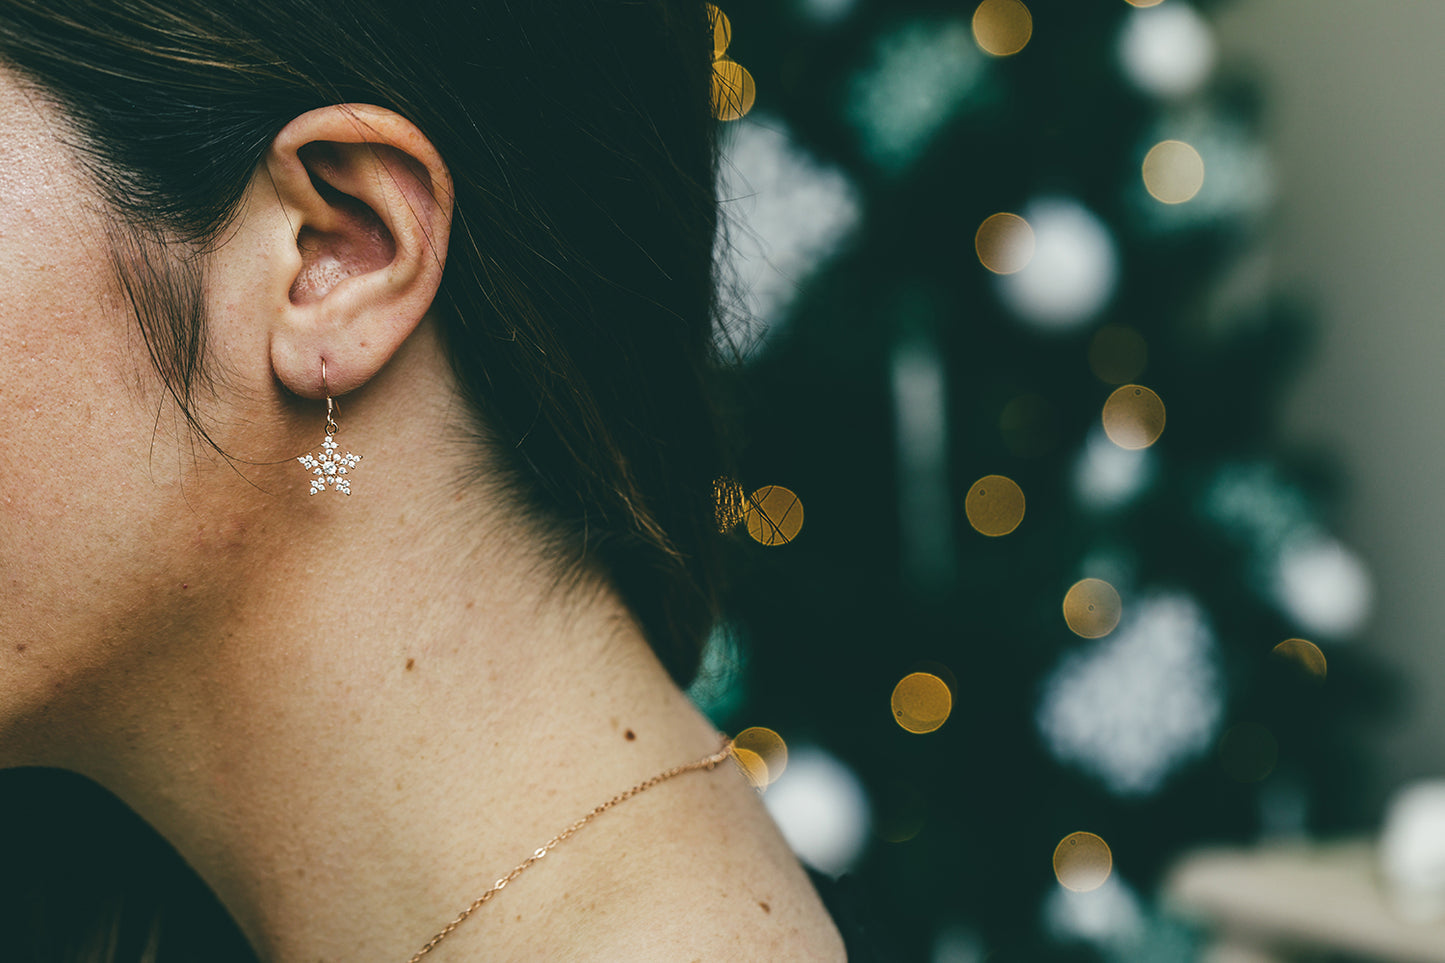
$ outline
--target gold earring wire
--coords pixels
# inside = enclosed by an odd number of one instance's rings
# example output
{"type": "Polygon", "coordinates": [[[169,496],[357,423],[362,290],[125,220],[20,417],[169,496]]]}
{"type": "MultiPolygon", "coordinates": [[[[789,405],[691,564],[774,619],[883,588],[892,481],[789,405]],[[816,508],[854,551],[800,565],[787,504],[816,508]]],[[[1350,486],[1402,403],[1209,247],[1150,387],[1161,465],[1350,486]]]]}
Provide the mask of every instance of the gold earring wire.
{"type": "Polygon", "coordinates": [[[323,390],[326,396],[327,410],[325,432],[320,451],[298,457],[297,461],[313,475],[310,482],[310,494],[313,495],[325,490],[329,483],[337,491],[349,496],[351,492],[350,480],[345,476],[357,466],[363,456],[346,452],[337,454],[338,445],[332,437],[339,431],[334,416],[339,407],[330,394],[326,376],[326,362],[321,361],[323,390]]]}

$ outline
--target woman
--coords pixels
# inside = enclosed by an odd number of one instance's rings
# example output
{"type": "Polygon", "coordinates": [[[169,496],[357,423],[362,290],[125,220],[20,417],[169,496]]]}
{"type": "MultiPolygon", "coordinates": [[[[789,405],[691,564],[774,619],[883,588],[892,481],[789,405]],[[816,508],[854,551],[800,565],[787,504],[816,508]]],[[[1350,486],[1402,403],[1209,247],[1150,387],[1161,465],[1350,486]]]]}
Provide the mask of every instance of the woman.
{"type": "Polygon", "coordinates": [[[840,959],[841,943],[809,883],[706,723],[681,693],[715,612],[719,571],[711,482],[726,466],[709,399],[714,148],[708,111],[710,31],[700,2],[444,3],[392,0],[6,0],[0,7],[0,639],[0,766],[69,769],[107,788],[161,833],[210,886],[262,961],[407,961],[428,945],[432,959],[840,959]],[[694,766],[619,802],[547,851],[433,943],[492,883],[617,792],[686,763],[694,766]]]}

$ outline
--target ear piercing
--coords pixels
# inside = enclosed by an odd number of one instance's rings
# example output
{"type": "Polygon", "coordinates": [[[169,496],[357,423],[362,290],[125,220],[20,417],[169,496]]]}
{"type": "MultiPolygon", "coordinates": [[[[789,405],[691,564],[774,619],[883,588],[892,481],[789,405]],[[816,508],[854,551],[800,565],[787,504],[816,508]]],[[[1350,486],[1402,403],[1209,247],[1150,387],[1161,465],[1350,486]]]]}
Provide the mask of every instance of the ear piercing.
{"type": "Polygon", "coordinates": [[[326,377],[326,366],[324,358],[321,363],[323,390],[326,394],[327,410],[325,432],[320,451],[298,457],[298,462],[314,476],[310,480],[310,495],[326,490],[329,483],[334,490],[349,496],[351,492],[350,481],[345,476],[357,466],[363,456],[347,452],[338,454],[338,446],[333,437],[339,429],[334,417],[338,407],[329,392],[326,377]]]}

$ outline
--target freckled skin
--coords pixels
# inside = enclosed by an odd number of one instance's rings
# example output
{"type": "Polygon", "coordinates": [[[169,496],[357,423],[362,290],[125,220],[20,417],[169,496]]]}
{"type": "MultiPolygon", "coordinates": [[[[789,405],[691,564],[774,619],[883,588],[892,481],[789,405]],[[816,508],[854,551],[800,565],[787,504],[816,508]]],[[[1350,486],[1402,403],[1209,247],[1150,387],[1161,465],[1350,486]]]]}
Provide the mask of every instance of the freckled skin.
{"type": "MultiPolygon", "coordinates": [[[[0,549],[0,637],[17,655],[32,646],[47,657],[42,660],[0,660],[0,766],[25,750],[26,740],[6,737],[7,724],[18,728],[82,675],[121,655],[123,647],[98,648],[93,640],[165,636],[169,627],[193,617],[195,609],[165,604],[187,581],[187,528],[211,502],[205,485],[217,463],[203,447],[183,443],[172,413],[164,416],[163,394],[132,318],[107,268],[109,258],[91,187],[54,133],[55,122],[21,86],[0,75],[0,351],[0,549]]],[[[234,435],[239,450],[258,451],[234,435]]]]}
{"type": "MultiPolygon", "coordinates": [[[[535,538],[480,486],[464,500],[453,481],[483,456],[451,444],[459,418],[456,386],[430,306],[442,263],[418,236],[445,248],[448,228],[431,195],[406,187],[406,203],[386,192],[408,171],[367,168],[394,156],[355,141],[355,116],[327,107],[292,120],[260,161],[226,242],[206,257],[207,351],[221,377],[195,411],[231,462],[194,437],[156,375],[128,307],[110,276],[99,200],[63,146],[60,124],[0,69],[0,767],[46,764],[82,773],[114,793],[169,840],[217,894],[263,960],[403,959],[473,896],[471,882],[525,854],[620,788],[716,749],[716,733],[668,677],[616,595],[595,586],[560,605],[536,582],[535,538]],[[340,430],[378,465],[354,499],[310,498],[294,457],[312,447],[324,411],[318,357],[334,361],[332,387],[345,397],[340,430]],[[296,145],[337,143],[334,174],[406,236],[410,218],[429,218],[391,268],[369,225],[318,200],[296,145]],[[298,240],[294,227],[311,221],[326,229],[298,240]],[[624,714],[633,745],[615,745],[624,714]]],[[[724,765],[658,785],[597,821],[448,939],[446,959],[681,959],[746,938],[749,952],[726,958],[839,959],[836,938],[815,895],[745,779],[724,765]],[[770,899],[766,925],[747,904],[755,892],[770,899]]],[[[424,166],[440,197],[452,197],[444,166],[419,131],[396,114],[369,108],[366,130],[424,166]]]]}

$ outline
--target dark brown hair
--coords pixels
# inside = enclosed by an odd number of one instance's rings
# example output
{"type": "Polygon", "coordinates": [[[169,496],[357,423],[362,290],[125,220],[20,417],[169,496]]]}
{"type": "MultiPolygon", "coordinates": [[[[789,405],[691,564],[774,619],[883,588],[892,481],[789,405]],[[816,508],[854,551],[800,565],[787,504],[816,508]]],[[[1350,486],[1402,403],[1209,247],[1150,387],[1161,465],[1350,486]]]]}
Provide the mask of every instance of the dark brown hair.
{"type": "Polygon", "coordinates": [[[208,383],[195,251],[219,241],[263,153],[282,126],[302,112],[332,103],[365,102],[393,109],[418,124],[451,167],[456,193],[451,249],[437,302],[454,368],[509,482],[506,489],[561,546],[598,563],[635,613],[659,655],[679,681],[690,677],[713,614],[716,550],[710,504],[712,479],[724,468],[708,387],[712,360],[715,128],[709,109],[711,42],[703,3],[611,0],[445,3],[410,0],[9,0],[0,14],[0,57],[41,88],[75,124],[75,145],[122,226],[117,259],[158,368],[184,409],[208,383]]]}
{"type": "Polygon", "coordinates": [[[405,115],[427,135],[449,166],[456,188],[451,247],[435,309],[457,374],[504,492],[524,512],[565,572],[593,571],[611,581],[677,682],[690,680],[718,606],[722,546],[715,530],[711,482],[728,468],[711,394],[718,362],[712,330],[716,147],[709,101],[712,45],[704,3],[685,0],[494,0],[485,3],[408,0],[9,0],[0,9],[0,59],[60,109],[71,125],[73,145],[115,216],[115,267],[167,390],[201,433],[193,402],[214,385],[206,357],[199,253],[219,243],[264,150],[287,121],[312,108],[349,101],[375,104],[405,115]]]}

